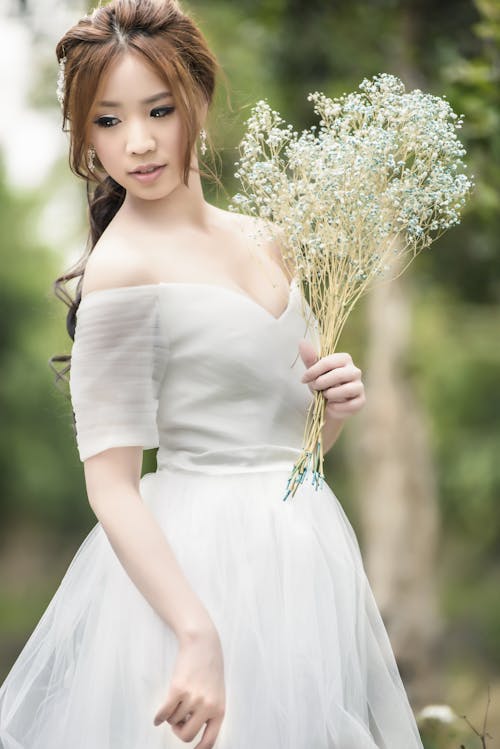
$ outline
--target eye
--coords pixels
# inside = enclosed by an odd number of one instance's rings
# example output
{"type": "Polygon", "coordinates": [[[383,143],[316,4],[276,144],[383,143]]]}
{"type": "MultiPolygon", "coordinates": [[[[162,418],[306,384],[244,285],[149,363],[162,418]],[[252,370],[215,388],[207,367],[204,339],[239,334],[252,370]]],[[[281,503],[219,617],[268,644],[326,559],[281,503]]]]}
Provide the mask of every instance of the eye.
{"type": "Polygon", "coordinates": [[[164,117],[172,113],[175,109],[175,107],[171,106],[163,106],[165,107],[160,107],[156,108],[151,111],[151,116],[155,118],[164,117]]]}
{"type": "Polygon", "coordinates": [[[120,122],[117,117],[107,116],[103,116],[94,120],[94,124],[96,124],[100,127],[107,128],[114,126],[120,122]]]}

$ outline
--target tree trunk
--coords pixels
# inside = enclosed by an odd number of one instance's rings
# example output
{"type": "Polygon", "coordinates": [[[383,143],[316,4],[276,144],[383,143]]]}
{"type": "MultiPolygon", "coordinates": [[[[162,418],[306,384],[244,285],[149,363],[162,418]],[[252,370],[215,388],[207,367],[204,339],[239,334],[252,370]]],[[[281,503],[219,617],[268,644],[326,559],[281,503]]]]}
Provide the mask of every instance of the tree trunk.
{"type": "MultiPolygon", "coordinates": [[[[439,536],[439,515],[435,469],[430,449],[426,416],[407,372],[407,354],[411,339],[411,288],[407,275],[376,285],[367,299],[369,338],[366,365],[367,404],[359,424],[361,433],[354,454],[359,479],[361,524],[366,568],[389,633],[397,659],[409,693],[416,703],[424,704],[439,697],[440,683],[435,657],[441,626],[437,603],[436,577],[439,536]]],[[[426,87],[415,63],[419,46],[420,9],[410,0],[401,6],[401,40],[399,70],[408,88],[426,87]]],[[[391,275],[396,275],[399,269],[395,267],[391,275]]]]}
{"type": "Polygon", "coordinates": [[[400,279],[374,287],[368,298],[369,341],[365,367],[367,403],[357,422],[356,439],[352,440],[353,474],[357,477],[363,554],[367,573],[383,617],[408,690],[416,701],[426,703],[432,695],[434,677],[432,659],[439,628],[435,584],[439,523],[435,474],[430,450],[425,416],[405,371],[408,346],[411,304],[405,281],[400,279]]]}

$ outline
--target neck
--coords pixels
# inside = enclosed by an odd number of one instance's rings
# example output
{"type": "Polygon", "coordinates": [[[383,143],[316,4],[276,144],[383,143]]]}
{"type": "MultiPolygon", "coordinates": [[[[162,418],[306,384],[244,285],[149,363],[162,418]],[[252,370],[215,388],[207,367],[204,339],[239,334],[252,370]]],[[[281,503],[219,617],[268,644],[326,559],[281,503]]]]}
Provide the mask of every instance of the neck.
{"type": "Polygon", "coordinates": [[[133,218],[147,221],[149,225],[157,225],[160,229],[164,224],[170,227],[186,225],[193,226],[203,229],[209,225],[209,218],[213,209],[204,197],[197,159],[195,155],[192,160],[187,185],[181,182],[166,197],[156,200],[144,200],[128,193],[120,210],[123,218],[133,218]]]}

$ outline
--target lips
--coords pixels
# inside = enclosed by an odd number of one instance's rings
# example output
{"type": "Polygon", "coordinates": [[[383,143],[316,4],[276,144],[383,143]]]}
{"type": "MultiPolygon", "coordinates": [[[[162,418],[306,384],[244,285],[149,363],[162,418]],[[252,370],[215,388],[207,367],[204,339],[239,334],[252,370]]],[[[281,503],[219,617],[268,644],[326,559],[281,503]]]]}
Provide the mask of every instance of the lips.
{"type": "Polygon", "coordinates": [[[131,179],[132,179],[144,186],[154,185],[161,177],[167,165],[157,164],[146,164],[138,167],[133,171],[129,173],[131,179]]]}
{"type": "Polygon", "coordinates": [[[134,170],[129,173],[134,174],[147,174],[152,173],[156,170],[166,165],[162,164],[149,163],[151,164],[140,165],[134,170]]]}

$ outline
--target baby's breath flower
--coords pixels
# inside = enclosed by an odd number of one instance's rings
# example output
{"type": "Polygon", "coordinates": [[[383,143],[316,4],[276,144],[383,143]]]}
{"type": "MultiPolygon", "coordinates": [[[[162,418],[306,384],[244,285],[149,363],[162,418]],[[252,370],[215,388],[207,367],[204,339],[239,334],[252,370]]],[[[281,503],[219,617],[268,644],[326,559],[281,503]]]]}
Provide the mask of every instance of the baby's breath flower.
{"type": "MultiPolygon", "coordinates": [[[[239,151],[236,175],[243,189],[232,200],[232,209],[261,218],[271,231],[279,229],[283,256],[294,259],[297,279],[307,294],[310,311],[319,323],[321,357],[333,353],[345,322],[357,299],[366,291],[371,281],[395,268],[404,257],[411,259],[449,228],[459,223],[463,206],[474,184],[462,159],[466,152],[455,132],[463,125],[463,116],[454,113],[447,100],[416,89],[408,92],[399,78],[385,73],[362,81],[357,91],[332,99],[318,91],[308,94],[320,123],[298,133],[263,99],[253,107],[239,151]]],[[[313,457],[314,474],[322,464],[321,423],[325,400],[321,397],[316,398],[305,453],[313,457]]]]}

